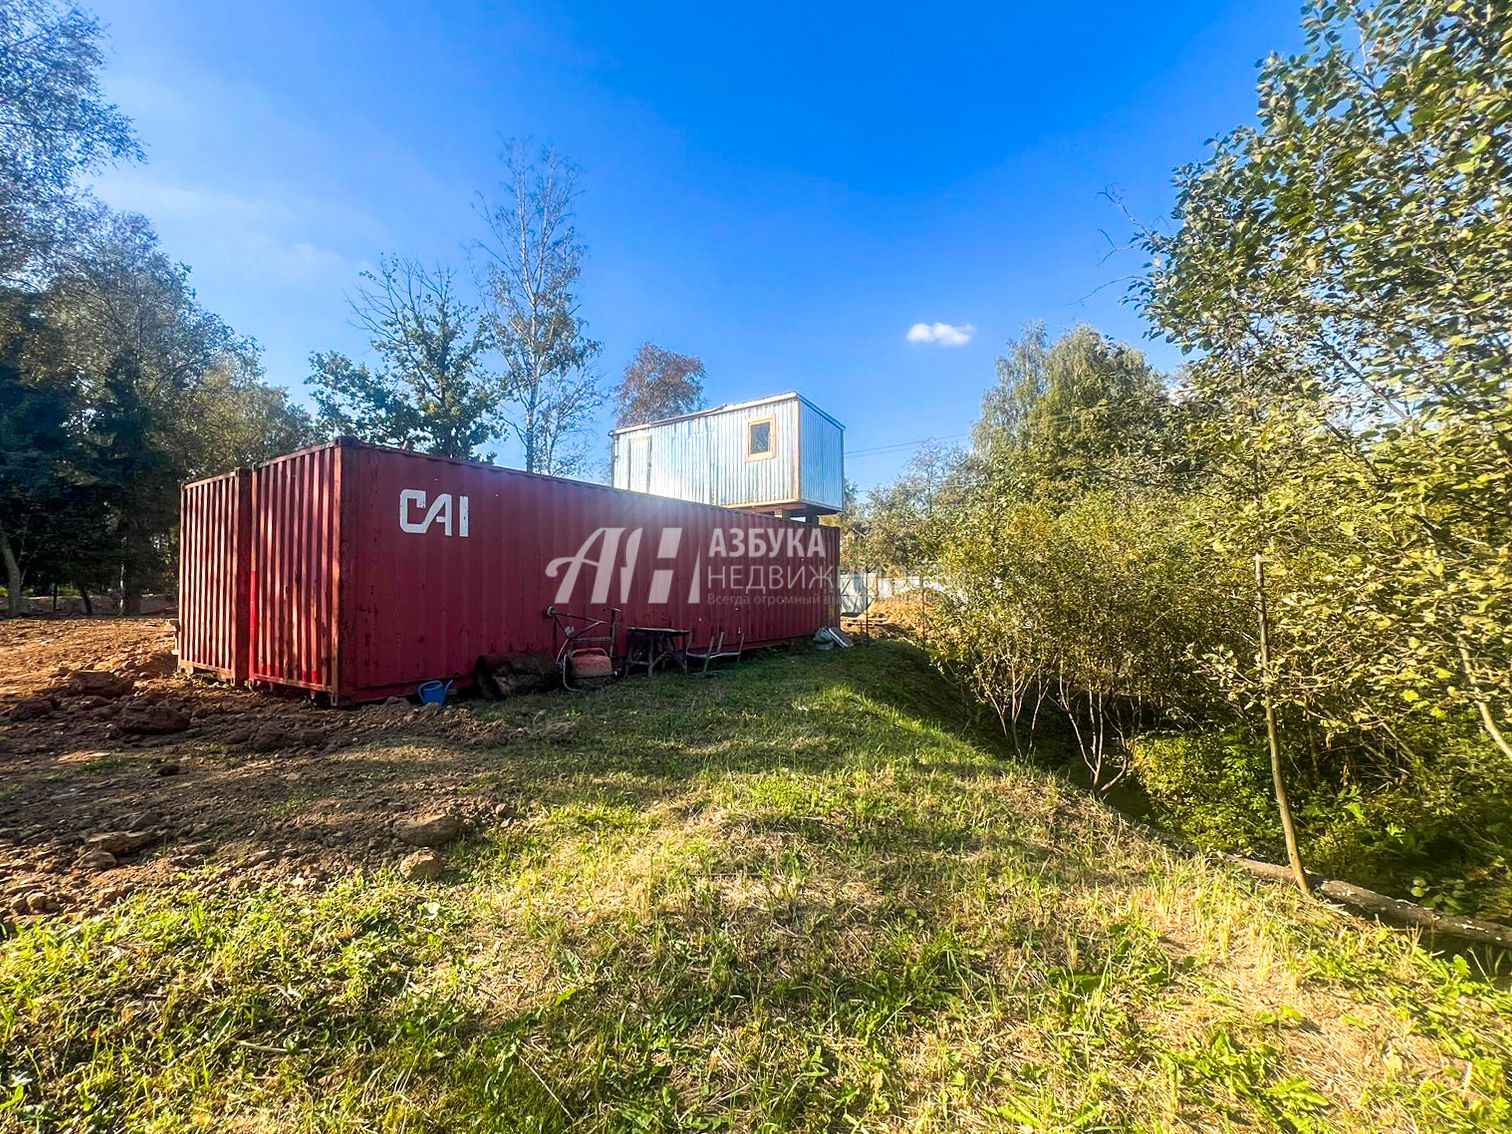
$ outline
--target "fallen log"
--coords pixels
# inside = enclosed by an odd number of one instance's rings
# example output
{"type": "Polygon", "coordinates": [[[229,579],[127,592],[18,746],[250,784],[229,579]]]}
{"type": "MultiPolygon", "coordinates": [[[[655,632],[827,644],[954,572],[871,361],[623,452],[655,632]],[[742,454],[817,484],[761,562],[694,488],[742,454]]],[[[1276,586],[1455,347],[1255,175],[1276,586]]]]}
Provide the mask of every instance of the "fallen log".
{"type": "MultiPolygon", "coordinates": [[[[1469,943],[1512,949],[1512,927],[1481,919],[1443,913],[1400,899],[1390,897],[1345,881],[1325,878],[1310,871],[1306,873],[1316,895],[1356,913],[1374,917],[1383,921],[1420,928],[1437,936],[1451,937],[1469,943]]],[[[1121,815],[1123,820],[1149,836],[1175,850],[1199,856],[1215,857],[1265,880],[1295,886],[1295,880],[1289,867],[1225,852],[1208,850],[1153,827],[1144,821],[1121,815]]]]}
{"type": "MultiPolygon", "coordinates": [[[[1442,913],[1414,903],[1384,895],[1342,880],[1327,879],[1308,872],[1316,894],[1335,903],[1383,920],[1414,926],[1441,936],[1451,936],[1468,942],[1512,949],[1512,927],[1480,919],[1442,913]]],[[[1255,876],[1290,885],[1295,884],[1291,871],[1283,866],[1230,854],[1219,854],[1221,858],[1255,876]]]]}
{"type": "Polygon", "coordinates": [[[1444,914],[1404,900],[1392,898],[1343,881],[1329,880],[1319,884],[1318,892],[1331,900],[1388,920],[1400,921],[1421,927],[1437,935],[1448,935],[1469,941],[1512,949],[1512,928],[1494,922],[1458,915],[1444,914]]]}

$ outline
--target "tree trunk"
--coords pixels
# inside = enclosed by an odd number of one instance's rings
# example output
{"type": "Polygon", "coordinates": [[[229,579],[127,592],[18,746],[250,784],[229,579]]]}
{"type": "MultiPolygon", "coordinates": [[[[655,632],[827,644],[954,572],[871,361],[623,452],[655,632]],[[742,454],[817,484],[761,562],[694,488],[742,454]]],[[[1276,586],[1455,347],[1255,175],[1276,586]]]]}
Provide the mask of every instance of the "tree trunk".
{"type": "Polygon", "coordinates": [[[137,529],[136,523],[128,523],[123,534],[124,554],[120,570],[120,604],[119,613],[123,615],[137,615],[141,613],[144,570],[150,551],[149,536],[137,529]]]}
{"type": "Polygon", "coordinates": [[[85,615],[94,615],[94,610],[90,594],[84,585],[77,583],[74,585],[80,594],[85,615]]]}
{"type": "Polygon", "coordinates": [[[1467,646],[1462,639],[1459,643],[1459,652],[1462,662],[1462,667],[1484,731],[1502,753],[1512,760],[1512,745],[1503,734],[1497,724],[1488,702],[1479,692],[1479,686],[1474,673],[1471,656],[1467,646]]]}
{"type": "Polygon", "coordinates": [[[8,597],[8,615],[18,616],[24,613],[24,578],[10,542],[3,528],[0,528],[0,560],[3,560],[8,597]]]}
{"type": "Polygon", "coordinates": [[[121,615],[139,615],[142,610],[142,596],[139,584],[133,576],[128,582],[127,576],[123,575],[120,611],[121,615]]]}
{"type": "Polygon", "coordinates": [[[1301,861],[1289,799],[1284,779],[1278,737],[1278,730],[1271,684],[1271,671],[1269,645],[1268,608],[1265,584],[1263,554],[1256,552],[1254,564],[1259,630],[1259,643],[1262,674],[1263,701],[1268,746],[1275,794],[1282,825],[1289,864],[1296,883],[1304,894],[1311,894],[1311,885],[1301,861]]]}

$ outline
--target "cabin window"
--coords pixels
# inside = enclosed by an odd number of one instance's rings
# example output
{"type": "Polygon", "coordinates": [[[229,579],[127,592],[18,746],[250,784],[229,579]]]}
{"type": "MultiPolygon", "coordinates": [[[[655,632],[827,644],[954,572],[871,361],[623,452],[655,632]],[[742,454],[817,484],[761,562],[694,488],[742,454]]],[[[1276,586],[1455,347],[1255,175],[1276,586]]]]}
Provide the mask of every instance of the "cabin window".
{"type": "Polygon", "coordinates": [[[774,418],[768,417],[747,422],[747,446],[746,455],[748,460],[763,459],[773,457],[773,432],[774,418]]]}

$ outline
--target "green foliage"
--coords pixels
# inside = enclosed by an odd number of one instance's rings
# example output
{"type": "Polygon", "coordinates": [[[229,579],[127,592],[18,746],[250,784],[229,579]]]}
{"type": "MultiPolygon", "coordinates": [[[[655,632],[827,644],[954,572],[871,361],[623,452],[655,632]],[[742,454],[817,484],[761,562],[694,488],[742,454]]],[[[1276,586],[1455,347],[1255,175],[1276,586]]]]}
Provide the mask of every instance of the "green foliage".
{"type": "Polygon", "coordinates": [[[1173,825],[1215,845],[1264,847],[1259,774],[1250,748],[1230,743],[1275,716],[1282,779],[1299,799],[1302,843],[1320,866],[1454,908],[1504,909],[1512,751],[1512,355],[1512,12],[1449,0],[1386,0],[1366,7],[1318,3],[1305,11],[1306,50],[1262,65],[1259,122],[1220,139],[1211,158],[1180,172],[1175,232],[1142,234],[1151,264],[1136,297],[1159,331],[1192,357],[1169,393],[1136,355],[1081,327],[1051,345],[1035,326],[1010,347],[984,403],[955,516],[918,532],[948,532],[936,554],[955,604],[932,633],[937,649],[1016,734],[1037,727],[1046,708],[1067,727],[1100,783],[1132,753],[1139,776],[1173,825]],[[1130,742],[1143,728],[1178,724],[1182,737],[1130,742]],[[1264,610],[1270,664],[1262,665],[1257,629],[1264,610]]]}
{"type": "MultiPolygon", "coordinates": [[[[1049,345],[1042,327],[1031,326],[998,363],[998,383],[986,394],[971,453],[948,469],[929,520],[901,509],[894,544],[924,541],[951,600],[935,634],[935,647],[972,690],[992,707],[1018,745],[1029,745],[1044,716],[1052,717],[1083,758],[1099,791],[1126,775],[1128,737],[1155,721],[1190,718],[1204,709],[1212,694],[1193,679],[1190,651],[1193,641],[1228,642],[1232,603],[1211,595],[1229,566],[1207,546],[1189,500],[1164,487],[1169,454],[1180,448],[1182,419],[1165,395],[1164,383],[1135,352],[1081,325],[1049,345]]],[[[916,472],[873,498],[874,502],[920,498],[916,472]]]]}
{"type": "Polygon", "coordinates": [[[102,96],[98,77],[104,57],[99,21],[84,10],[46,0],[8,0],[0,9],[0,162],[0,285],[36,284],[73,242],[74,230],[98,208],[78,185],[79,176],[115,162],[135,160],[142,156],[129,119],[102,96]]]}
{"type": "Polygon", "coordinates": [[[311,444],[317,436],[317,428],[307,412],[290,401],[285,389],[265,383],[257,369],[248,367],[246,358],[236,358],[210,368],[203,375],[187,401],[194,420],[198,423],[197,434],[204,447],[195,464],[207,475],[222,470],[259,463],[311,444]]]}
{"type": "Polygon", "coordinates": [[[953,599],[937,630],[935,646],[975,693],[990,704],[1018,745],[1028,746],[1047,709],[1064,727],[1100,789],[1111,786],[1127,772],[1127,742],[1136,732],[1160,721],[1189,720],[1209,707],[1213,697],[1192,672],[1191,643],[1225,639],[1232,614],[1213,585],[1225,569],[1174,497],[1092,493],[1059,510],[1035,501],[1014,500],[988,488],[972,498],[952,519],[951,536],[940,561],[947,592],[953,599]]]}
{"type": "MultiPolygon", "coordinates": [[[[945,596],[928,634],[936,656],[994,711],[1018,747],[1045,752],[1066,743],[1084,759],[1095,787],[1106,789],[1132,770],[1166,821],[1196,842],[1272,854],[1277,828],[1265,760],[1239,738],[1255,726],[1264,688],[1257,664],[1251,548],[1265,546],[1273,608],[1271,696],[1279,703],[1284,766],[1302,803],[1302,844],[1316,866],[1402,894],[1418,893],[1458,909],[1500,909],[1506,876],[1504,792],[1485,790],[1507,763],[1495,746],[1482,745],[1473,761],[1461,739],[1473,719],[1423,695],[1382,695],[1383,683],[1419,680],[1410,669],[1391,671],[1383,639],[1401,626],[1366,614],[1367,603],[1379,608],[1400,539],[1399,516],[1372,508],[1354,480],[1337,475],[1342,458],[1297,441],[1308,420],[1294,413],[1245,418],[1207,392],[1163,417],[1165,450],[1185,454],[1179,475],[1130,476],[1104,488],[1080,487],[1053,458],[1063,447],[1000,444],[989,463],[976,454],[949,480],[950,506],[929,525],[903,511],[903,537],[930,540],[945,596]],[[1437,863],[1399,836],[1414,823],[1437,863]],[[1179,725],[1180,737],[1145,737],[1149,729],[1179,725]],[[1433,782],[1436,810],[1422,805],[1433,782]]],[[[1404,609],[1433,593],[1399,588],[1393,599],[1404,609]]],[[[1044,420],[1033,397],[1023,397],[1021,421],[1044,420]]],[[[1118,463],[1117,442],[1109,437],[1106,468],[1118,463]]],[[[992,398],[978,436],[992,435],[992,398]]]]}
{"type": "Polygon", "coordinates": [[[319,411],[319,424],[330,436],[348,435],[379,444],[417,445],[424,451],[450,457],[474,458],[478,446],[495,433],[500,394],[495,378],[484,370],[484,360],[494,340],[482,313],[457,297],[454,271],[444,268],[430,269],[411,259],[384,260],[377,272],[366,272],[351,308],[368,334],[379,367],[371,369],[335,352],[311,355],[312,374],[307,380],[319,411]]]}
{"type": "Polygon", "coordinates": [[[1458,729],[1423,726],[1411,740],[1430,755],[1392,783],[1368,791],[1355,784],[1336,793],[1319,792],[1304,807],[1310,853],[1320,868],[1453,913],[1478,913],[1502,921],[1512,920],[1512,786],[1502,754],[1468,720],[1458,729]]]}
{"type": "Polygon", "coordinates": [[[77,584],[98,582],[103,564],[102,534],[110,530],[110,519],[99,483],[99,454],[75,426],[84,405],[75,384],[55,372],[37,373],[26,361],[34,338],[52,333],[38,297],[16,292],[8,297],[0,321],[6,332],[0,352],[0,556],[4,561],[9,612],[22,611],[26,581],[40,577],[77,584]]]}
{"type": "Polygon", "coordinates": [[[854,537],[851,543],[854,564],[868,569],[913,574],[928,574],[948,539],[953,517],[967,483],[962,453],[931,440],[917,447],[903,475],[894,484],[872,490],[852,524],[854,537]]]}
{"type": "Polygon", "coordinates": [[[1046,373],[1049,347],[1045,325],[1041,322],[1027,324],[1018,339],[1008,341],[1006,353],[996,358],[996,381],[983,395],[981,413],[972,435],[973,452],[989,464],[1008,458],[1024,444],[1029,432],[1029,418],[1046,393],[1048,385],[1046,373]]]}
{"type": "Polygon", "coordinates": [[[150,225],[138,215],[101,216],[42,290],[7,295],[3,317],[6,346],[0,374],[7,396],[0,400],[0,431],[8,445],[0,476],[0,541],[14,610],[26,585],[55,582],[93,588],[120,583],[128,610],[142,590],[166,578],[181,482],[270,455],[270,447],[301,443],[312,435],[306,415],[289,404],[283,391],[262,383],[255,348],[198,303],[184,268],[163,254],[150,225]]]}
{"type": "Polygon", "coordinates": [[[1152,732],[1138,736],[1129,747],[1139,782],[1154,803],[1157,817],[1169,828],[1200,845],[1246,854],[1275,853],[1281,836],[1273,801],[1269,760],[1263,738],[1237,727],[1222,731],[1152,732]]]}
{"type": "MultiPolygon", "coordinates": [[[[1512,792],[1498,751],[1473,731],[1457,736],[1441,730],[1413,738],[1433,750],[1433,759],[1390,782],[1362,783],[1352,777],[1370,770],[1370,752],[1316,744],[1288,770],[1298,787],[1303,853],[1310,867],[1328,876],[1342,877],[1452,913],[1478,913],[1505,921],[1512,913],[1512,792]]],[[[1135,773],[1160,824],[1200,845],[1226,851],[1267,856],[1279,853],[1280,841],[1263,738],[1243,726],[1140,734],[1130,745],[1135,773]]]]}
{"type": "Polygon", "coordinates": [[[621,427],[660,420],[692,412],[700,408],[704,401],[703,382],[706,376],[703,364],[697,357],[677,354],[645,341],[638,349],[614,394],[616,424],[621,427]]]}
{"type": "MultiPolygon", "coordinates": [[[[1350,725],[1399,733],[1404,712],[1474,716],[1512,762],[1504,731],[1512,721],[1512,410],[1506,377],[1512,365],[1506,318],[1512,296],[1512,18],[1504,7],[1443,0],[1394,0],[1362,8],[1319,3],[1306,13],[1307,51],[1294,58],[1271,57],[1262,70],[1260,122],[1223,138],[1209,161],[1181,172],[1176,234],[1147,236],[1153,266],[1142,295],[1147,311],[1165,334],[1205,356],[1191,369],[1195,397],[1213,411],[1217,435],[1251,504],[1252,537],[1266,544],[1305,510],[1318,520],[1299,546],[1272,549],[1298,582],[1282,591],[1277,614],[1292,619],[1299,654],[1310,627],[1339,628],[1355,640],[1345,650],[1314,634],[1303,668],[1348,693],[1350,725]],[[1316,551],[1334,563],[1331,575],[1302,562],[1316,551]]],[[[1320,719],[1313,690],[1293,699],[1320,719]]]]}
{"type": "Polygon", "coordinates": [[[982,415],[973,432],[973,462],[998,493],[1064,505],[1083,493],[1135,483],[1149,483],[1168,462],[1171,409],[1161,380],[1136,349],[1110,340],[1090,327],[1079,325],[1048,346],[1043,325],[1031,325],[997,362],[998,380],[983,398],[982,415]]]}

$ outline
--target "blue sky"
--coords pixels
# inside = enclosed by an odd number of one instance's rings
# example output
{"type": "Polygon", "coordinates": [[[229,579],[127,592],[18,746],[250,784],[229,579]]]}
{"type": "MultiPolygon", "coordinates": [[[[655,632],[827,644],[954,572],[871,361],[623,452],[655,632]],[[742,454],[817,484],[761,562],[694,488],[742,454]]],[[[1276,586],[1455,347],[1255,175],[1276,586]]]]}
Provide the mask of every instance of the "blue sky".
{"type": "MultiPolygon", "coordinates": [[[[1121,298],[1140,258],[1109,251],[1127,241],[1130,226],[1102,194],[1115,189],[1139,219],[1160,224],[1170,211],[1172,170],[1207,153],[1207,139],[1253,118],[1256,61],[1299,46],[1296,0],[1178,0],[1152,5],[764,6],[411,2],[206,4],[201,0],[104,0],[93,5],[110,31],[106,90],[137,121],[149,161],[103,175],[96,188],[106,202],[151,216],[169,253],[189,264],[203,302],[262,345],[268,378],[301,392],[311,350],[364,351],[345,303],[359,272],[389,252],[465,267],[465,243],[480,232],[472,199],[496,184],[500,135],[550,141],[583,167],[578,227],[590,250],[580,298],[610,381],[644,339],[704,359],[713,403],[797,388],[847,424],[848,473],[864,487],[895,476],[909,450],[865,451],[968,431],[1002,343],[1033,318],[1057,330],[1082,320],[1131,341],[1146,330],[1121,298]],[[918,322],[971,328],[968,341],[909,342],[909,329],[918,322]]],[[[1148,343],[1157,364],[1175,364],[1170,347],[1148,343]]]]}

